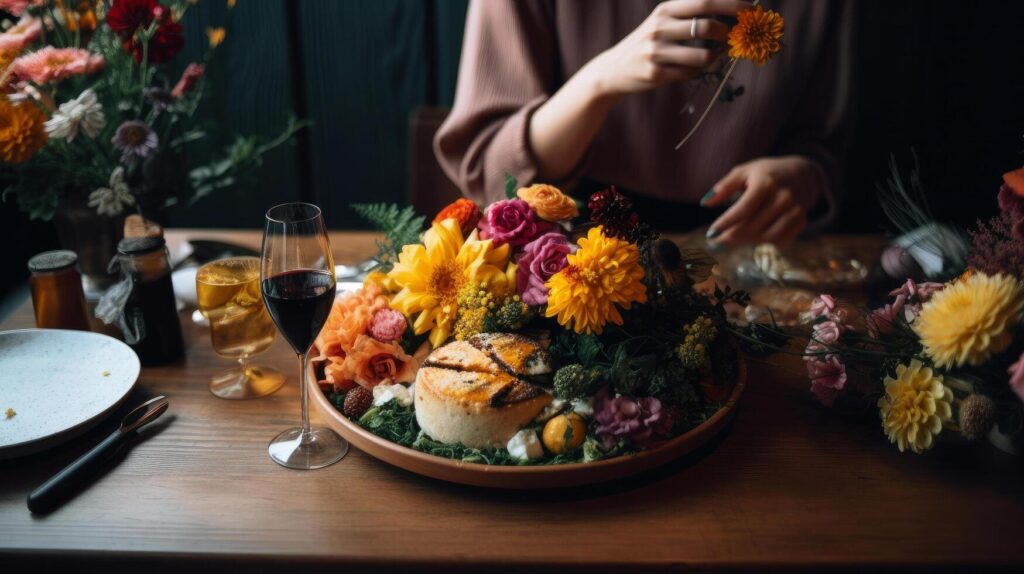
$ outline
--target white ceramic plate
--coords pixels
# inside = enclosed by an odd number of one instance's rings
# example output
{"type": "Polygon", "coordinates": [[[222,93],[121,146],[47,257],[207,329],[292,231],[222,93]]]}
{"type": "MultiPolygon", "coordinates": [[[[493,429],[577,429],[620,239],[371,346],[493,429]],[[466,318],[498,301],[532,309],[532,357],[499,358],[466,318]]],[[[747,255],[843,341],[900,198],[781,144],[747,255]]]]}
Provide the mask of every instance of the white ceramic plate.
{"type": "Polygon", "coordinates": [[[140,372],[139,359],[133,350],[122,342],[102,334],[78,331],[39,329],[0,332],[0,459],[30,454],[59,444],[89,429],[117,407],[132,390],[140,372]],[[13,409],[13,416],[7,417],[8,409],[13,409]]]}

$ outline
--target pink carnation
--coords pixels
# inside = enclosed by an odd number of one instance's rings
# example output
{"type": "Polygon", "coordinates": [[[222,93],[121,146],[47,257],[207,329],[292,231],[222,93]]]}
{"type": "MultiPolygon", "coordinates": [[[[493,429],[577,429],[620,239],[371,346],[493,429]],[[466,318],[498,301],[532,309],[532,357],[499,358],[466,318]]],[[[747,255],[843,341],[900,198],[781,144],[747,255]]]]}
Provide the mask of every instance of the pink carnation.
{"type": "Polygon", "coordinates": [[[843,327],[838,323],[834,321],[824,321],[814,325],[813,330],[813,336],[816,341],[828,345],[835,345],[839,340],[843,332],[843,327]]]}
{"type": "Polygon", "coordinates": [[[651,396],[634,400],[624,396],[610,398],[606,390],[602,390],[595,398],[594,411],[595,433],[606,449],[611,448],[621,439],[627,439],[633,446],[642,449],[650,445],[654,439],[665,436],[670,432],[673,425],[672,419],[663,409],[660,400],[651,396]]]}
{"type": "Polygon", "coordinates": [[[810,309],[811,318],[815,318],[831,314],[836,309],[837,304],[833,296],[826,294],[821,294],[813,300],[810,309]]]}
{"type": "Polygon", "coordinates": [[[42,4],[42,0],[0,0],[0,10],[7,12],[15,16],[21,16],[29,6],[38,6],[42,4]]]}
{"type": "Polygon", "coordinates": [[[370,335],[376,340],[389,343],[401,340],[407,328],[407,319],[399,312],[390,308],[380,308],[372,317],[369,329],[370,335]]]}
{"type": "Polygon", "coordinates": [[[903,295],[908,299],[916,297],[918,302],[927,302],[935,292],[942,290],[946,286],[942,283],[930,282],[916,283],[911,279],[907,279],[905,283],[900,287],[890,292],[889,296],[896,296],[903,295]]]}
{"type": "Polygon", "coordinates": [[[205,71],[204,64],[190,63],[183,72],[181,77],[171,92],[171,96],[177,100],[194,89],[196,85],[203,76],[205,71]]]}
{"type": "Polygon", "coordinates": [[[104,60],[102,56],[92,54],[86,50],[71,48],[55,48],[51,46],[47,46],[39,50],[16,59],[11,66],[11,70],[17,78],[30,80],[38,85],[58,82],[72,75],[90,74],[102,68],[104,64],[104,60]]]}
{"type": "Polygon", "coordinates": [[[811,380],[811,391],[823,405],[831,407],[840,391],[844,388],[847,378],[845,365],[836,356],[832,355],[823,360],[812,360],[807,362],[808,373],[811,380]]]}
{"type": "Polygon", "coordinates": [[[478,226],[481,231],[480,235],[481,239],[491,239],[496,247],[507,243],[514,247],[518,247],[530,242],[540,235],[552,229],[553,225],[547,222],[538,220],[529,205],[521,199],[499,200],[488,207],[478,226]]]}
{"type": "MultiPolygon", "coordinates": [[[[873,338],[880,338],[880,336],[892,333],[901,313],[905,311],[907,296],[901,293],[896,296],[893,303],[884,305],[883,307],[873,310],[868,316],[866,320],[868,333],[873,338]]],[[[906,318],[908,322],[914,319],[919,308],[915,306],[910,317],[906,318]]]]}
{"type": "Polygon", "coordinates": [[[529,305],[543,305],[547,303],[548,295],[548,288],[544,285],[554,274],[560,271],[568,264],[567,257],[573,250],[572,246],[563,234],[555,232],[549,232],[526,244],[517,260],[517,271],[516,276],[517,292],[525,303],[529,305]]]}
{"type": "Polygon", "coordinates": [[[16,24],[4,33],[0,34],[0,51],[13,50],[11,51],[19,52],[38,38],[42,31],[42,24],[38,18],[24,17],[16,24]]]}
{"type": "Polygon", "coordinates": [[[1019,359],[1008,370],[1008,374],[1010,375],[1009,384],[1012,389],[1023,402],[1024,400],[1024,353],[1022,353],[1019,359]]]}

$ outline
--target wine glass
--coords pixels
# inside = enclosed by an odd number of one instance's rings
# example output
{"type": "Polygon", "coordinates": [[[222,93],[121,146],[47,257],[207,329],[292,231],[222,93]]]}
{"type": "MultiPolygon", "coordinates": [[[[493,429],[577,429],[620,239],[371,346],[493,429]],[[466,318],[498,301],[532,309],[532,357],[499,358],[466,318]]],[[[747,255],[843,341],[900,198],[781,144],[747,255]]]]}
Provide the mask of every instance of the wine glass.
{"type": "Polygon", "coordinates": [[[209,389],[217,397],[227,399],[246,399],[266,396],[278,390],[284,384],[285,376],[275,368],[250,363],[248,359],[270,347],[275,337],[276,330],[261,297],[260,280],[261,259],[254,257],[230,257],[208,263],[200,268],[196,275],[197,306],[209,322],[212,346],[218,355],[238,360],[238,367],[216,375],[210,380],[209,389]]]}
{"type": "Polygon", "coordinates": [[[337,462],[347,454],[349,444],[330,428],[310,426],[308,413],[307,354],[327,318],[334,301],[336,288],[333,261],[321,211],[317,206],[305,203],[287,203],[273,207],[267,212],[262,247],[262,260],[260,274],[263,299],[273,321],[298,356],[301,400],[301,427],[286,430],[274,438],[269,445],[269,455],[277,464],[293,469],[318,469],[337,462]]]}

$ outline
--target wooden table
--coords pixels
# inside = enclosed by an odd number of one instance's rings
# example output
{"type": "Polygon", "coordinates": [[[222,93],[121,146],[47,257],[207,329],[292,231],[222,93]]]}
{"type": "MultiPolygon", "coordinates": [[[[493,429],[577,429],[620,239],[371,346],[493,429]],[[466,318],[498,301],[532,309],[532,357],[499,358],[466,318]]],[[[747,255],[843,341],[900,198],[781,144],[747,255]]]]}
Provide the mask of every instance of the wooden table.
{"type": "MultiPolygon", "coordinates": [[[[1019,460],[992,449],[944,445],[924,455],[900,454],[887,443],[875,418],[832,414],[813,402],[800,361],[753,360],[751,381],[734,424],[722,437],[704,450],[645,476],[609,485],[552,492],[504,492],[450,485],[398,470],[354,450],[342,462],[323,470],[301,473],[271,463],[265,450],[272,435],[298,421],[296,377],[274,396],[246,402],[219,401],[207,392],[206,378],[229,364],[213,355],[206,332],[184,319],[188,358],[182,365],[144,370],[131,405],[158,393],[171,398],[170,416],[90,488],[50,516],[32,517],[24,505],[27,492],[109,432],[110,424],[49,452],[0,464],[0,570],[17,573],[43,565],[81,570],[90,566],[131,566],[153,571],[233,571],[239,568],[292,572],[300,569],[340,571],[432,569],[479,571],[545,566],[554,571],[739,570],[911,567],[912,571],[962,566],[970,570],[1024,567],[1024,470],[1019,460]]],[[[336,232],[331,239],[338,262],[359,260],[372,252],[372,235],[336,232]]],[[[215,236],[256,247],[257,232],[168,232],[169,239],[215,236]]],[[[281,339],[261,359],[291,373],[293,358],[281,339]]],[[[1,326],[7,329],[33,326],[28,301],[1,326]]]]}

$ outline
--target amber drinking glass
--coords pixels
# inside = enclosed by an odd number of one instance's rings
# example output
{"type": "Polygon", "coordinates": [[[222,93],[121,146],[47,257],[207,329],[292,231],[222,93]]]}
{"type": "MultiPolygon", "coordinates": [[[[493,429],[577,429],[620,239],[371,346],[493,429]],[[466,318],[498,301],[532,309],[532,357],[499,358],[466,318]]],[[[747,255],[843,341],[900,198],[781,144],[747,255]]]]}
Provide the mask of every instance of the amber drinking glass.
{"type": "Polygon", "coordinates": [[[219,355],[238,360],[239,367],[214,376],[209,382],[209,390],[217,397],[227,399],[246,399],[270,395],[282,386],[286,376],[274,368],[250,363],[248,358],[266,350],[273,342],[276,330],[262,299],[260,291],[260,259],[253,257],[233,257],[208,263],[198,270],[196,277],[198,307],[210,324],[212,346],[219,355]]]}

